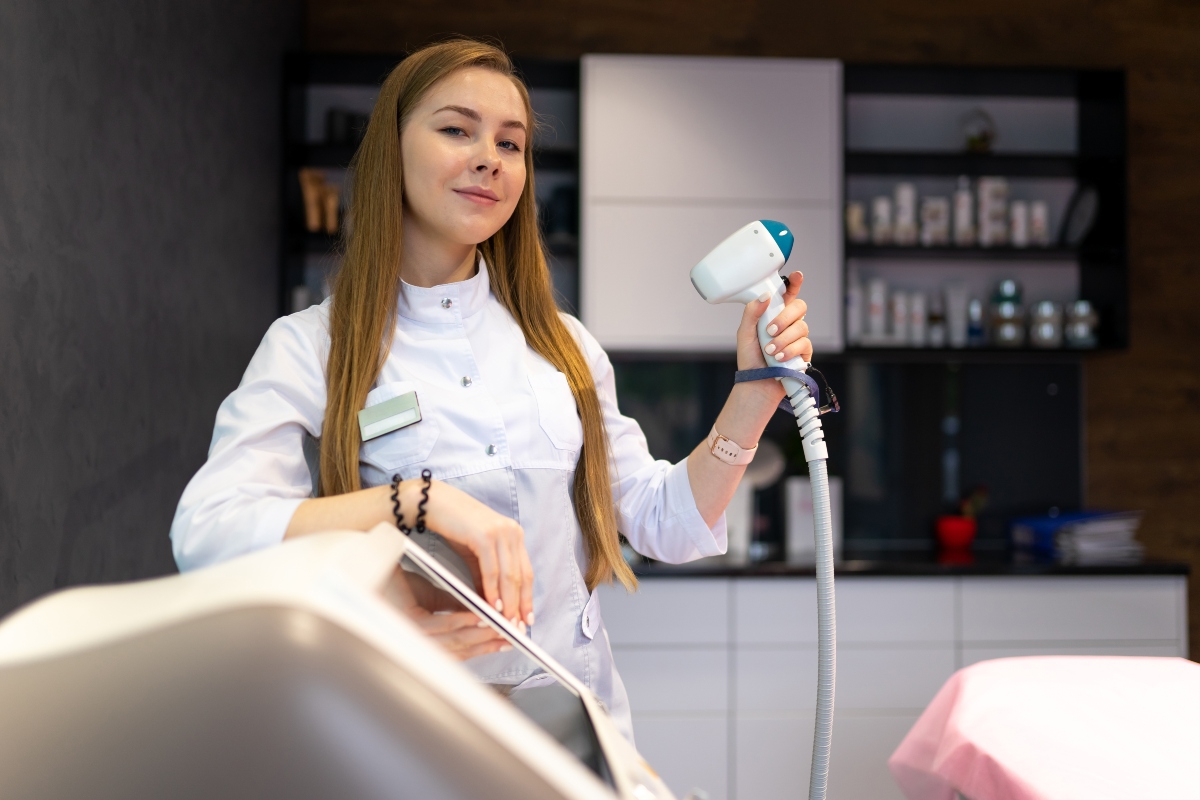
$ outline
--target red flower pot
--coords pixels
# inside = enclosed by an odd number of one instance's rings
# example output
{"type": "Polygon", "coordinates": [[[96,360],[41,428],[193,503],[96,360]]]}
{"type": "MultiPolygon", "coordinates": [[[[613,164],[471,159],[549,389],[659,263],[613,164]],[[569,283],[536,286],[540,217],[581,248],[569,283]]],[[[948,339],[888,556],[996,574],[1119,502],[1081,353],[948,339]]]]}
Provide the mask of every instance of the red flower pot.
{"type": "Polygon", "coordinates": [[[939,543],[944,549],[959,550],[968,548],[974,540],[977,530],[977,523],[975,518],[962,516],[944,515],[938,518],[936,524],[936,532],[939,543]]]}

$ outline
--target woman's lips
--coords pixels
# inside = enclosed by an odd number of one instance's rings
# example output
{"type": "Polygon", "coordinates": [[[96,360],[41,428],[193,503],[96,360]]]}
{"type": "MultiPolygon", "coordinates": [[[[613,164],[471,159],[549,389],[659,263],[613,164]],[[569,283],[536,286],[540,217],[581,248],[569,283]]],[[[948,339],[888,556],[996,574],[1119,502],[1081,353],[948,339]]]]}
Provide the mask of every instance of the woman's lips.
{"type": "Polygon", "coordinates": [[[477,204],[487,206],[495,205],[499,200],[498,196],[489,190],[476,188],[470,188],[466,189],[454,189],[456,193],[477,204]]]}

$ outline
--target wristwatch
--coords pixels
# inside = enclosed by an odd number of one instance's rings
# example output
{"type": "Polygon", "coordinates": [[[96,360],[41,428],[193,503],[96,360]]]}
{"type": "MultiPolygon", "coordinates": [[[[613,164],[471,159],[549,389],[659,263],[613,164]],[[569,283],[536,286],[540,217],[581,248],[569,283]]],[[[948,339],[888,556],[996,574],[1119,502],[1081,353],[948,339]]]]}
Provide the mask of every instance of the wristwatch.
{"type": "Polygon", "coordinates": [[[710,451],[714,456],[725,463],[736,466],[740,466],[748,464],[752,461],[758,448],[757,444],[750,448],[743,448],[733,441],[718,433],[714,425],[707,440],[710,451]]]}

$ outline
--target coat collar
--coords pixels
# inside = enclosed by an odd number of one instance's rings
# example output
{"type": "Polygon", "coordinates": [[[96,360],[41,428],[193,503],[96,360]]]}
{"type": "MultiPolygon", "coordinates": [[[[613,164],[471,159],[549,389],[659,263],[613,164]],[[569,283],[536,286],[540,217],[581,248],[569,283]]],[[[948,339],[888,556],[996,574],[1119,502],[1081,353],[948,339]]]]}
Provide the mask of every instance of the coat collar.
{"type": "Polygon", "coordinates": [[[480,258],[475,276],[462,281],[429,287],[414,286],[402,281],[397,310],[401,316],[415,321],[429,323],[454,323],[471,316],[484,308],[490,296],[490,284],[485,262],[480,258]]]}

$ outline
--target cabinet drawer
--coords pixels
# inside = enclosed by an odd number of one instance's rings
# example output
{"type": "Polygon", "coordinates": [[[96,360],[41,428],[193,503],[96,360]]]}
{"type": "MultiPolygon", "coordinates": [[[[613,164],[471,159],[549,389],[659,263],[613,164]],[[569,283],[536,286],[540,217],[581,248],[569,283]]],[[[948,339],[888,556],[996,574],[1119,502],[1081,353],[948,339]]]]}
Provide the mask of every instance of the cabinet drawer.
{"type": "Polygon", "coordinates": [[[633,719],[635,740],[638,750],[654,770],[658,772],[677,797],[683,797],[693,788],[702,788],[711,800],[723,800],[728,797],[729,755],[728,719],[723,715],[668,716],[652,714],[634,714],[633,719]]]}
{"type": "Polygon", "coordinates": [[[612,645],[726,644],[729,639],[729,581],[722,579],[681,579],[667,578],[643,580],[638,591],[630,595],[621,586],[604,586],[599,587],[601,611],[612,645]]]}
{"type": "MultiPolygon", "coordinates": [[[[840,580],[835,584],[838,643],[954,643],[955,588],[953,579],[878,579],[853,578],[840,580]]],[[[780,644],[817,642],[815,579],[747,579],[735,581],[735,640],[740,644],[780,644]]]]}
{"type": "Polygon", "coordinates": [[[629,695],[631,708],[634,714],[653,712],[725,712],[728,707],[728,651],[723,648],[682,648],[672,649],[614,648],[614,658],[629,695]]]}
{"type": "MultiPolygon", "coordinates": [[[[925,707],[955,670],[955,652],[952,646],[925,649],[896,647],[886,648],[838,648],[835,707],[840,710],[919,710],[925,707]]],[[[816,647],[770,649],[739,649],[736,660],[735,705],[739,713],[811,711],[815,706],[816,678],[816,647]]]]}
{"type": "MultiPolygon", "coordinates": [[[[768,715],[737,719],[736,727],[736,800],[776,800],[780,798],[807,796],[814,720],[811,714],[794,716],[768,715]]],[[[904,800],[887,767],[887,760],[917,719],[917,715],[855,715],[835,714],[828,794],[829,800],[891,800],[904,800]]]]}
{"type": "Polygon", "coordinates": [[[1181,640],[1183,635],[1183,577],[1019,577],[962,579],[962,642],[1060,642],[1146,640],[1181,640]]]}

